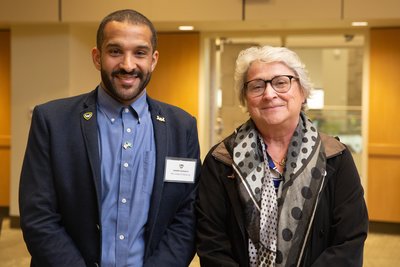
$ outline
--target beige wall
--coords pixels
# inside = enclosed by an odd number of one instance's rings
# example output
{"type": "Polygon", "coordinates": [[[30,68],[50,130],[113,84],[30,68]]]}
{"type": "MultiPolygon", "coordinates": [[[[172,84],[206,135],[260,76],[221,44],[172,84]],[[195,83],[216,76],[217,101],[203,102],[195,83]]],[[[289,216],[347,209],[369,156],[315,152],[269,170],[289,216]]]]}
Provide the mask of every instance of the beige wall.
{"type": "Polygon", "coordinates": [[[68,95],[69,77],[69,56],[68,27],[61,25],[26,26],[20,25],[11,28],[11,70],[12,76],[11,80],[12,96],[11,104],[12,136],[11,172],[10,209],[10,215],[18,215],[18,188],[20,171],[28,133],[30,124],[30,113],[33,107],[38,104],[52,99],[62,97],[68,95]]]}
{"type": "Polygon", "coordinates": [[[74,25],[70,26],[58,24],[56,25],[20,25],[12,27],[11,31],[12,55],[11,69],[12,75],[11,83],[12,93],[12,103],[11,107],[12,121],[12,144],[11,167],[10,202],[10,215],[18,217],[18,195],[19,177],[30,124],[30,113],[35,105],[54,99],[80,94],[94,89],[99,81],[99,74],[92,64],[91,55],[91,49],[95,43],[95,27],[86,25],[74,25]]]}
{"type": "Polygon", "coordinates": [[[85,25],[74,24],[69,27],[69,36],[68,34],[69,43],[69,95],[76,95],[88,92],[96,87],[99,82],[99,72],[95,68],[92,61],[91,52],[92,48],[96,46],[96,35],[97,25],[85,25]]]}

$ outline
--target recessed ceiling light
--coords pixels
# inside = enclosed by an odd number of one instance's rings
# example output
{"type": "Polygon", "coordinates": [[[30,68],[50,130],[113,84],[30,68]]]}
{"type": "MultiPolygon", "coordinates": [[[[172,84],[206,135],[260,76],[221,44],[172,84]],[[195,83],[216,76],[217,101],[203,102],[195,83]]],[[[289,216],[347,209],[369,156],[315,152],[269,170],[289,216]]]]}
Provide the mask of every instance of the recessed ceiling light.
{"type": "Polygon", "coordinates": [[[179,26],[178,29],[182,31],[191,31],[195,28],[192,26],[179,26]]]}
{"type": "Polygon", "coordinates": [[[352,22],[352,26],[358,27],[367,26],[368,26],[368,22],[352,22]]]}

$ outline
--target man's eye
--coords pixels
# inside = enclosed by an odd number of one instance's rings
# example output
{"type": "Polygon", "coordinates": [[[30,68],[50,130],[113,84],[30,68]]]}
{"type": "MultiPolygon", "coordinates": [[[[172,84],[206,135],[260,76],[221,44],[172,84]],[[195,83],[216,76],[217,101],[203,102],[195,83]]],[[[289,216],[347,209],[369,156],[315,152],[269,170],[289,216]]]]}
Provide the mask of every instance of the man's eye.
{"type": "Polygon", "coordinates": [[[121,53],[119,49],[110,49],[109,52],[112,56],[116,56],[120,54],[121,53]]]}
{"type": "Polygon", "coordinates": [[[137,56],[142,57],[146,56],[147,55],[146,51],[139,50],[141,51],[137,51],[136,54],[137,56]]]}

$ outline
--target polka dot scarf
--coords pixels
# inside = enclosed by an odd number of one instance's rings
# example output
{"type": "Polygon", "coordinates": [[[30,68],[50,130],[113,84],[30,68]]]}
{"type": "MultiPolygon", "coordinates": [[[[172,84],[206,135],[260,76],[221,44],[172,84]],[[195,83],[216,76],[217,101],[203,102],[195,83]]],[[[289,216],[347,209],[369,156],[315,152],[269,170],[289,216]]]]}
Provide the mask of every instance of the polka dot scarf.
{"type": "Polygon", "coordinates": [[[325,175],[325,153],[318,133],[315,128],[305,115],[301,113],[299,123],[293,135],[288,151],[283,181],[280,186],[277,195],[274,189],[271,174],[268,165],[268,160],[264,160],[262,144],[258,137],[258,132],[253,122],[249,120],[239,128],[235,138],[233,152],[233,167],[238,177],[238,190],[244,207],[245,225],[249,238],[249,250],[250,266],[299,266],[315,210],[319,193],[322,187],[325,175]]]}

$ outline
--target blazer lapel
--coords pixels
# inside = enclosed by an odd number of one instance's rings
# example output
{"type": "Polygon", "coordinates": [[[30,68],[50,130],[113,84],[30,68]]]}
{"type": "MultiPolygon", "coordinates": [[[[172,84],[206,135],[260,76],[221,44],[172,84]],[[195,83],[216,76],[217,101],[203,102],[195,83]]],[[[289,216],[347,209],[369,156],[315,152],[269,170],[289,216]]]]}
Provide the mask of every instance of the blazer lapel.
{"type": "Polygon", "coordinates": [[[151,240],[151,237],[157,220],[156,220],[161,202],[164,182],[165,159],[167,155],[168,139],[167,124],[168,126],[168,118],[163,115],[162,111],[157,103],[153,100],[148,97],[147,99],[149,104],[152,121],[154,130],[156,149],[156,158],[155,175],[152,195],[148,221],[148,235],[147,240],[151,240]]]}
{"type": "Polygon", "coordinates": [[[101,196],[101,189],[100,166],[100,162],[98,142],[97,117],[97,108],[96,104],[97,92],[98,88],[90,93],[85,101],[83,110],[80,113],[80,117],[82,133],[85,141],[87,154],[88,154],[89,161],[92,171],[94,175],[94,181],[97,197],[98,204],[100,210],[101,196]]]}

